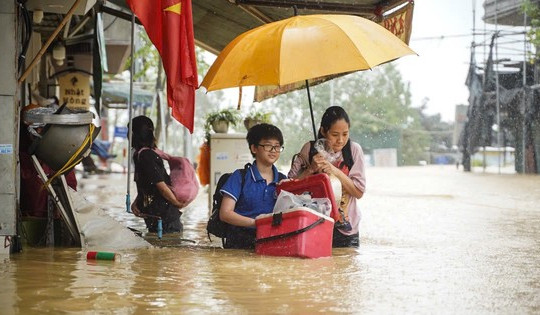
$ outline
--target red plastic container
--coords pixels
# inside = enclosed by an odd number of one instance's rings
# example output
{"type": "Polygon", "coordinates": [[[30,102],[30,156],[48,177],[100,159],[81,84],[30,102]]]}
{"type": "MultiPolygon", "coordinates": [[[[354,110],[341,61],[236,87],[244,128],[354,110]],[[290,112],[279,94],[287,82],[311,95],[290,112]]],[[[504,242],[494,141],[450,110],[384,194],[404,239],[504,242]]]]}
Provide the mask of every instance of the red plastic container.
{"type": "Polygon", "coordinates": [[[339,220],[339,214],[329,176],[326,174],[322,173],[309,176],[299,180],[293,180],[282,183],[276,187],[276,192],[278,195],[283,190],[298,195],[306,193],[310,194],[312,198],[327,198],[331,200],[332,210],[330,216],[335,220],[339,220]]]}
{"type": "Polygon", "coordinates": [[[332,218],[305,207],[297,207],[281,212],[261,215],[256,218],[256,239],[255,252],[260,255],[281,256],[290,256],[306,258],[314,258],[332,256],[332,241],[334,222],[332,218]]]}

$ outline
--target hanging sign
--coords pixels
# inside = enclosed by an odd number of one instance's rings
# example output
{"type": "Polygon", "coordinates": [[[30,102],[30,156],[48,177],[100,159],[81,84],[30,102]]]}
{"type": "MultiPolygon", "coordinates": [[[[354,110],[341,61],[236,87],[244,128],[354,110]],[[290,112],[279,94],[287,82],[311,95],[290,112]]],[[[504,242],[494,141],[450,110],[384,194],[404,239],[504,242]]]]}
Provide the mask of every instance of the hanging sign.
{"type": "Polygon", "coordinates": [[[115,126],[114,131],[114,137],[118,137],[120,138],[127,139],[128,135],[128,128],[124,126],[115,126]]]}
{"type": "Polygon", "coordinates": [[[89,110],[90,85],[89,80],[89,76],[84,74],[74,73],[69,73],[58,78],[60,89],[60,105],[67,103],[67,107],[71,109],[84,110],[89,110]]]}
{"type": "Polygon", "coordinates": [[[411,0],[409,3],[400,9],[384,17],[383,21],[378,23],[387,29],[404,42],[408,44],[410,39],[412,28],[412,21],[414,4],[411,0]]]}

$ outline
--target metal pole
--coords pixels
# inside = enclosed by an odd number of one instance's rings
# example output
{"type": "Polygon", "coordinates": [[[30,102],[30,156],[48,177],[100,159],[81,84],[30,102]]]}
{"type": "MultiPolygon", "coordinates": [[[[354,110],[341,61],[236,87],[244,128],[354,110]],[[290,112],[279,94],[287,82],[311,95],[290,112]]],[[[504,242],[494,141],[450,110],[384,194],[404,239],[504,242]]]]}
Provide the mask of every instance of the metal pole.
{"type": "Polygon", "coordinates": [[[317,134],[315,125],[315,121],[314,116],[312,104],[308,80],[305,80],[308,97],[308,99],[310,111],[311,118],[313,131],[314,136],[314,140],[317,140],[317,134]]]}
{"type": "Polygon", "coordinates": [[[487,65],[486,58],[486,45],[485,45],[487,37],[486,28],[486,24],[484,20],[483,27],[483,39],[482,43],[483,43],[482,47],[483,47],[482,51],[483,55],[483,60],[486,65],[487,65]]]}
{"type": "MultiPolygon", "coordinates": [[[[313,110],[311,98],[309,86],[309,82],[307,79],[305,80],[307,92],[311,118],[313,131],[314,138],[315,142],[317,139],[317,135],[313,110]]],[[[297,6],[293,4],[294,16],[297,16],[297,6]]]]}
{"type": "Polygon", "coordinates": [[[334,92],[335,94],[334,89],[334,80],[331,80],[330,83],[330,106],[334,106],[335,105],[334,92]]]}
{"type": "MultiPolygon", "coordinates": [[[[496,112],[497,118],[496,116],[497,126],[497,147],[498,169],[498,173],[501,174],[501,169],[500,146],[501,127],[500,122],[500,111],[499,88],[499,73],[498,68],[496,74],[496,112]]],[[[499,37],[498,30],[498,5],[497,0],[495,2],[495,31],[496,35],[495,48],[495,58],[497,62],[497,68],[499,62],[498,57],[498,35],[499,37]]]]}
{"type": "Polygon", "coordinates": [[[523,96],[522,100],[523,104],[522,125],[522,173],[525,174],[526,172],[526,162],[525,158],[526,144],[526,134],[527,130],[526,125],[526,118],[525,120],[527,106],[526,99],[526,86],[527,84],[526,79],[526,75],[527,43],[526,20],[527,16],[525,12],[523,16],[524,36],[524,49],[523,72],[523,96]]]}
{"type": "Polygon", "coordinates": [[[188,129],[184,127],[183,130],[184,140],[183,147],[183,151],[184,157],[188,159],[193,162],[193,158],[192,141],[192,136],[188,129]]]}
{"type": "Polygon", "coordinates": [[[132,138],[132,128],[133,104],[133,86],[134,60],[134,53],[135,21],[135,16],[132,12],[131,27],[131,53],[130,76],[130,86],[128,106],[128,127],[129,125],[128,132],[128,161],[126,193],[126,212],[131,212],[130,207],[131,203],[130,198],[130,184],[131,174],[132,152],[131,140],[132,138]]]}
{"type": "Polygon", "coordinates": [[[483,171],[485,174],[487,165],[486,156],[486,148],[487,147],[483,146],[483,155],[482,153],[483,158],[483,162],[482,163],[483,167],[483,171]]]}
{"type": "Polygon", "coordinates": [[[474,0],[472,1],[472,5],[473,23],[473,44],[475,41],[475,37],[476,27],[475,29],[476,23],[475,24],[476,14],[476,0],[474,0]]]}

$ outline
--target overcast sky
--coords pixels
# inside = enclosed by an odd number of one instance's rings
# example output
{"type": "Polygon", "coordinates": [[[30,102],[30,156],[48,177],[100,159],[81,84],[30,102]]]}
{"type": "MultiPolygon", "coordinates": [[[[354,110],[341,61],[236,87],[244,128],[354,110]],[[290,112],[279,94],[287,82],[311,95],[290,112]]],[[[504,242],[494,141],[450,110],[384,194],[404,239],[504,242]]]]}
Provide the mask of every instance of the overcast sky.
{"type": "MultiPolygon", "coordinates": [[[[420,105],[425,97],[429,99],[427,112],[431,114],[440,113],[444,121],[453,121],[455,105],[462,104],[467,105],[469,93],[465,83],[469,65],[473,28],[473,3],[476,3],[476,33],[483,33],[485,29],[489,31],[495,29],[494,25],[486,24],[481,20],[484,15],[483,0],[416,0],[413,19],[413,30],[410,43],[410,47],[417,52],[420,56],[408,56],[396,61],[405,80],[410,81],[414,107],[420,105]]],[[[476,50],[477,62],[482,63],[487,50],[479,46],[476,50]]],[[[477,43],[489,40],[490,34],[486,37],[481,34],[474,39],[477,43]]],[[[510,28],[498,25],[498,30],[505,30],[522,31],[522,28],[510,28]]],[[[499,59],[504,53],[504,47],[499,44],[499,59]]],[[[523,60],[521,56],[514,56],[514,60],[523,60]]],[[[516,44],[518,49],[523,48],[523,44],[516,44]]],[[[519,39],[523,39],[523,35],[519,35],[519,39]]]]}
{"type": "MultiPolygon", "coordinates": [[[[431,114],[440,113],[444,121],[453,121],[455,105],[462,104],[467,104],[468,90],[464,84],[468,69],[472,36],[465,36],[453,37],[458,35],[472,34],[473,23],[472,0],[416,0],[413,18],[413,29],[410,43],[410,47],[417,52],[420,56],[409,56],[397,61],[404,79],[410,82],[414,106],[420,105],[425,97],[429,99],[427,112],[431,114]]],[[[476,14],[479,21],[483,15],[482,1],[477,1],[477,8],[476,14]]]]}

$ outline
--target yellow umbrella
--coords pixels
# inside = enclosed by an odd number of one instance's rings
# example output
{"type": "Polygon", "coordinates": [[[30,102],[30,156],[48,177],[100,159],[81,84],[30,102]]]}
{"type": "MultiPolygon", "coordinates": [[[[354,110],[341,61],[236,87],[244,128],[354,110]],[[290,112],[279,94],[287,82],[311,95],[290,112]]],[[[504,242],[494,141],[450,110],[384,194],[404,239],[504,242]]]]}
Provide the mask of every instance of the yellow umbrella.
{"type": "Polygon", "coordinates": [[[239,35],[224,48],[210,68],[201,84],[209,91],[233,87],[249,86],[282,85],[329,75],[367,69],[409,54],[416,54],[406,44],[385,28],[367,19],[350,15],[305,15],[297,16],[263,25],[239,35]]]}

